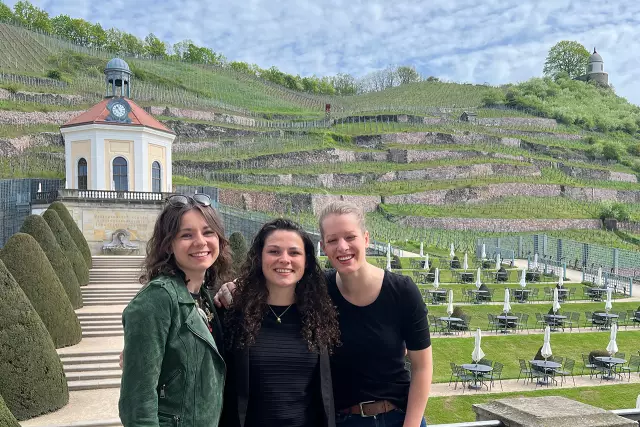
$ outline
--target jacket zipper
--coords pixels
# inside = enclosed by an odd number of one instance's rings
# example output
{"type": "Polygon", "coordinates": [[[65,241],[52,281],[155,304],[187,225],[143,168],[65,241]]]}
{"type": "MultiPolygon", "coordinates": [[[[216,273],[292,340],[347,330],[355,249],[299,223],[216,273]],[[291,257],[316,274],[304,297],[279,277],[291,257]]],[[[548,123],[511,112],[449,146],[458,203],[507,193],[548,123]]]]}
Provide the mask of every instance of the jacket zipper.
{"type": "Polygon", "coordinates": [[[159,397],[163,399],[166,397],[166,389],[167,385],[171,383],[180,373],[180,370],[178,370],[161,386],[160,391],[159,397]]]}

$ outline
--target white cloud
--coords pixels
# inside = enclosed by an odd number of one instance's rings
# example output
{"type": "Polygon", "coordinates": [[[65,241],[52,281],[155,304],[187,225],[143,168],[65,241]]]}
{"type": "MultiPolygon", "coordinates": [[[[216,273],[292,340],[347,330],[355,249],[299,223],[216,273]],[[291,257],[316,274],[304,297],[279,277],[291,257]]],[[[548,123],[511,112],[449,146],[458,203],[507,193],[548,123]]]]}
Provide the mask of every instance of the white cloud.
{"type": "Polygon", "coordinates": [[[192,0],[155,2],[151,0],[128,1],[118,0],[100,4],[83,0],[34,0],[33,3],[55,15],[62,13],[100,23],[105,27],[116,27],[144,38],[150,31],[171,43],[186,39],[208,46],[234,60],[253,62],[263,67],[274,65],[288,73],[325,75],[343,72],[359,76],[388,65],[412,64],[424,75],[434,75],[454,81],[497,84],[520,81],[540,75],[547,51],[555,42],[566,39],[579,41],[589,48],[597,46],[605,61],[605,68],[618,93],[640,105],[640,59],[635,52],[640,52],[640,5],[633,2],[614,0],[607,3],[594,0],[543,0],[524,2],[520,0],[452,0],[441,2],[422,0],[313,0],[252,0],[229,2],[192,0]]]}

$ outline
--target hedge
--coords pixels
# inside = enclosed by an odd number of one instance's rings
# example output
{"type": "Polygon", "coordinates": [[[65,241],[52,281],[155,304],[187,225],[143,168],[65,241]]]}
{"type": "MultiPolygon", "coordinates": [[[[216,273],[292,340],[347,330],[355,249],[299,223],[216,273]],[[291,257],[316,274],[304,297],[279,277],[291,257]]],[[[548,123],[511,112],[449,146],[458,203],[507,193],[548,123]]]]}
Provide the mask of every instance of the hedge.
{"type": "Polygon", "coordinates": [[[49,208],[57,212],[59,216],[77,247],[79,249],[88,268],[92,268],[92,257],[90,248],[84,236],[64,204],[60,201],[56,201],[49,206],[49,208]]]}
{"type": "Polygon", "coordinates": [[[87,265],[77,247],[59,216],[54,209],[48,208],[42,215],[52,231],[65,255],[72,265],[80,286],[88,285],[89,281],[89,273],[87,265]]]}
{"type": "Polygon", "coordinates": [[[2,346],[0,353],[0,389],[6,405],[17,420],[23,420],[56,410],[67,404],[69,399],[68,387],[61,362],[57,354],[52,340],[43,322],[25,294],[3,263],[0,260],[0,342],[2,346]]]}
{"type": "Polygon", "coordinates": [[[229,244],[232,252],[233,268],[237,273],[245,262],[248,249],[246,241],[243,235],[239,232],[235,232],[230,235],[229,240],[229,244]]]}
{"type": "Polygon", "coordinates": [[[38,215],[29,215],[25,220],[19,232],[30,234],[36,240],[45,253],[63,287],[68,296],[73,308],[76,309],[83,307],[82,293],[75,273],[71,264],[63,252],[50,228],[44,219],[38,215]]]}
{"type": "Polygon", "coordinates": [[[79,342],[82,337],[80,325],[76,315],[63,287],[56,275],[44,252],[33,237],[25,233],[15,233],[0,251],[0,258],[4,263],[6,267],[27,296],[46,327],[57,348],[73,345],[79,342]]]}
{"type": "Polygon", "coordinates": [[[11,413],[3,400],[2,396],[0,396],[0,427],[20,427],[19,423],[11,413]]]}

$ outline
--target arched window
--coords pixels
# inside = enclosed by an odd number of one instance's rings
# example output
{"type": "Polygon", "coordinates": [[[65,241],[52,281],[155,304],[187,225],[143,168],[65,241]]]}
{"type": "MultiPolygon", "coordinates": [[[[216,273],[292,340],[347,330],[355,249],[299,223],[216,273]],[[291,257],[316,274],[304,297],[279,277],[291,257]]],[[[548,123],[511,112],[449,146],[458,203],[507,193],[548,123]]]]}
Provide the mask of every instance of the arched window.
{"type": "Polygon", "coordinates": [[[80,158],[78,162],[77,171],[77,188],[80,190],[87,190],[87,182],[88,168],[86,159],[80,158]]]}
{"type": "Polygon", "coordinates": [[[160,193],[162,188],[161,183],[161,166],[159,162],[155,161],[152,164],[152,192],[160,193]]]}
{"type": "Polygon", "coordinates": [[[128,191],[128,169],[127,160],[122,157],[116,157],[113,161],[113,171],[114,191],[128,191]]]}

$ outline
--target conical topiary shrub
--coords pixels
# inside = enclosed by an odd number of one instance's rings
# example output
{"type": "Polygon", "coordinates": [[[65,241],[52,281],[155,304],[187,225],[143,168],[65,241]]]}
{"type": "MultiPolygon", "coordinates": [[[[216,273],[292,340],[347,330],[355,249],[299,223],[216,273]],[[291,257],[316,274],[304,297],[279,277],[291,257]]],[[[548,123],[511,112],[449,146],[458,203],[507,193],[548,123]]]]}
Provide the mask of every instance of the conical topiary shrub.
{"type": "Polygon", "coordinates": [[[79,285],[82,286],[89,284],[89,275],[88,268],[80,252],[74,242],[56,211],[52,209],[47,209],[42,215],[56,238],[65,255],[72,265],[78,281],[79,285]]]}
{"type": "Polygon", "coordinates": [[[55,210],[64,224],[77,247],[81,253],[83,258],[89,269],[92,268],[92,257],[90,248],[84,236],[64,204],[60,201],[56,201],[50,205],[49,208],[55,210]]]}
{"type": "Polygon", "coordinates": [[[71,264],[64,254],[50,228],[44,219],[38,215],[29,215],[25,220],[19,232],[30,234],[36,240],[45,253],[64,289],[74,309],[82,308],[83,304],[82,295],[76,275],[71,264]]]}
{"type": "Polygon", "coordinates": [[[11,412],[10,412],[3,399],[0,395],[0,427],[20,427],[18,422],[11,412]]]}
{"type": "Polygon", "coordinates": [[[247,246],[246,241],[242,233],[235,232],[230,235],[229,240],[229,245],[231,249],[232,253],[233,269],[238,272],[246,259],[247,251],[247,246]]]}
{"type": "Polygon", "coordinates": [[[63,287],[56,275],[44,252],[33,237],[24,233],[15,233],[0,251],[0,258],[4,263],[6,267],[27,296],[49,332],[57,349],[78,343],[82,339],[80,324],[63,287]]]}
{"type": "Polygon", "coordinates": [[[13,415],[19,420],[31,418],[60,408],[68,403],[69,395],[66,380],[60,360],[55,350],[54,344],[44,324],[26,295],[1,261],[0,262],[0,390],[7,406],[13,415]]]}

